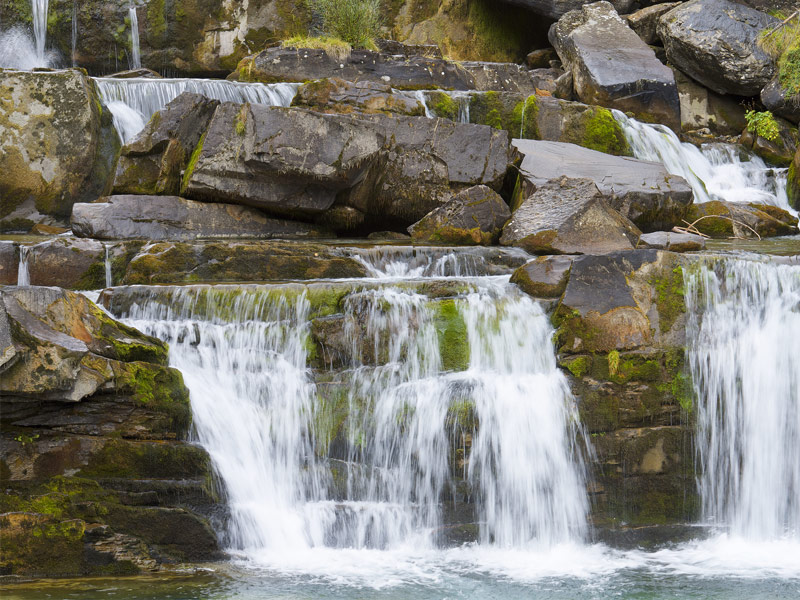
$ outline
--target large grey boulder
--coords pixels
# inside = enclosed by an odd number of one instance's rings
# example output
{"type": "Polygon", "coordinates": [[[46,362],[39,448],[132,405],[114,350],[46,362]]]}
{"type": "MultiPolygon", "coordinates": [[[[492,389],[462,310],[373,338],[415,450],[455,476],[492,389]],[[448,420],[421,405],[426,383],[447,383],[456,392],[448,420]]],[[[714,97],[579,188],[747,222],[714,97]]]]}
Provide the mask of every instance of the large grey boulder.
{"type": "Polygon", "coordinates": [[[185,92],[167,104],[165,108],[154,115],[142,131],[131,141],[122,148],[114,183],[114,192],[118,194],[178,194],[181,182],[181,174],[207,126],[219,102],[194,93],[185,92]]]}
{"type": "Polygon", "coordinates": [[[501,245],[520,247],[531,253],[544,254],[601,254],[634,248],[641,233],[632,222],[611,208],[593,181],[586,179],[563,179],[544,183],[515,210],[510,221],[505,225],[500,241],[501,245]]]}
{"type": "Polygon", "coordinates": [[[660,43],[660,39],[657,34],[657,25],[661,16],[673,8],[679,5],[681,2],[665,2],[651,5],[641,9],[627,16],[623,17],[631,28],[646,44],[650,45],[660,43]]]}
{"type": "Polygon", "coordinates": [[[98,202],[74,205],[71,223],[76,236],[100,239],[185,240],[204,238],[281,238],[315,237],[323,235],[323,231],[306,223],[268,218],[258,210],[237,205],[199,202],[174,196],[116,195],[103,198],[98,202]]]}
{"type": "Polygon", "coordinates": [[[761,101],[767,109],[776,115],[784,118],[796,124],[800,124],[800,93],[793,96],[788,93],[781,83],[777,75],[763,88],[760,94],[761,101]]]}
{"type": "MultiPolygon", "coordinates": [[[[573,10],[577,10],[591,1],[589,0],[505,0],[506,2],[527,8],[536,13],[554,19],[558,19],[566,13],[573,10]]],[[[611,3],[618,12],[623,13],[627,13],[634,4],[634,0],[613,0],[611,3]]]]}
{"type": "Polygon", "coordinates": [[[777,19],[759,11],[727,0],[692,0],[676,7],[661,17],[657,30],[664,44],[669,62],[694,79],[715,92],[743,96],[753,96],[758,94],[774,75],[775,67],[773,59],[757,45],[759,32],[780,22],[777,19]]]}
{"type": "Polygon", "coordinates": [[[184,175],[183,193],[189,198],[206,201],[222,201],[253,206],[277,215],[300,216],[318,215],[330,208],[334,201],[375,217],[393,219],[400,225],[408,226],[451,198],[452,193],[469,186],[482,184],[499,190],[511,158],[508,134],[489,127],[412,117],[377,115],[343,115],[323,114],[296,108],[227,104],[218,106],[206,135],[184,175]]]}
{"type": "Polygon", "coordinates": [[[563,177],[591,179],[602,193],[609,205],[629,219],[644,231],[664,230],[680,224],[693,200],[692,189],[683,178],[668,173],[662,164],[629,158],[613,156],[571,144],[557,142],[530,140],[513,140],[513,144],[523,155],[520,170],[519,198],[525,198],[552,179],[563,177]]]}
{"type": "Polygon", "coordinates": [[[683,131],[688,131],[706,128],[716,135],[738,135],[746,128],[745,109],[738,100],[729,96],[718,94],[701,85],[677,69],[673,69],[678,89],[681,108],[681,127],[683,131]]]}
{"type": "Polygon", "coordinates": [[[345,114],[354,112],[373,113],[392,113],[413,116],[426,116],[422,103],[418,100],[394,91],[390,85],[382,82],[366,81],[351,82],[332,77],[307,83],[299,87],[292,102],[293,106],[306,107],[320,112],[341,113],[345,114]]]}
{"type": "Polygon", "coordinates": [[[615,108],[625,112],[633,112],[640,120],[663,123],[677,130],[680,122],[680,110],[676,84],[671,70],[659,61],[654,52],[619,16],[610,3],[602,1],[586,5],[561,17],[550,29],[549,38],[566,68],[572,72],[575,90],[581,102],[615,108]]]}
{"type": "Polygon", "coordinates": [[[676,252],[698,251],[705,248],[705,238],[695,234],[660,231],[643,234],[640,238],[638,247],[643,248],[649,248],[665,250],[676,252]]]}
{"type": "Polygon", "coordinates": [[[27,231],[36,223],[59,225],[66,221],[75,202],[90,201],[107,192],[110,187],[119,144],[109,111],[102,106],[94,81],[81,70],[38,72],[0,70],[0,199],[0,231],[27,231]]]}
{"type": "Polygon", "coordinates": [[[495,191],[482,185],[472,187],[458,193],[447,203],[433,210],[420,220],[408,228],[413,240],[421,242],[438,242],[468,245],[489,245],[496,242],[504,225],[511,215],[508,205],[495,191]]]}
{"type": "Polygon", "coordinates": [[[510,278],[510,282],[516,284],[529,295],[539,298],[559,298],[564,291],[567,283],[572,262],[575,257],[562,255],[553,255],[549,256],[540,256],[517,268],[510,278]]]}

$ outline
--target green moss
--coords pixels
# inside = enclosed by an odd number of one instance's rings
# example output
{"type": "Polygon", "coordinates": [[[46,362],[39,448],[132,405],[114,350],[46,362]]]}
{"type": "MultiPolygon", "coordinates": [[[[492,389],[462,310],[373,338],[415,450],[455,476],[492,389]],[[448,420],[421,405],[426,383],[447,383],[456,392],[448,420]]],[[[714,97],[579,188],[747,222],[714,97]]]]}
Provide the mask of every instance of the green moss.
{"type": "Polygon", "coordinates": [[[164,414],[168,419],[164,426],[166,430],[181,436],[187,432],[191,419],[191,411],[189,405],[189,396],[181,374],[178,370],[141,362],[111,364],[114,370],[115,384],[119,393],[130,394],[134,402],[154,412],[164,414]]]}
{"type": "Polygon", "coordinates": [[[91,456],[86,467],[82,468],[78,474],[84,478],[125,478],[146,479],[155,478],[174,479],[204,477],[208,472],[210,465],[207,453],[200,447],[185,443],[167,442],[139,442],[127,440],[111,440],[107,441],[101,450],[91,456]]]}
{"type": "Polygon", "coordinates": [[[166,13],[165,6],[166,0],[150,0],[147,4],[147,11],[146,34],[148,39],[152,45],[160,45],[165,41],[167,30],[166,13]]]}
{"type": "Polygon", "coordinates": [[[428,102],[431,112],[439,117],[457,121],[459,114],[459,104],[450,96],[443,92],[430,92],[428,102]]]}
{"type": "Polygon", "coordinates": [[[598,107],[584,111],[581,117],[581,123],[584,131],[582,139],[577,143],[587,148],[614,155],[625,156],[631,155],[631,150],[624,133],[619,124],[608,109],[598,107]]]}
{"type": "Polygon", "coordinates": [[[247,115],[249,110],[247,105],[243,105],[236,115],[235,120],[235,133],[240,136],[244,136],[246,129],[247,115]]]}
{"type": "Polygon", "coordinates": [[[538,98],[534,95],[530,95],[525,100],[520,102],[515,105],[511,112],[510,118],[508,118],[506,128],[510,133],[512,138],[533,139],[540,139],[541,135],[539,131],[537,118],[539,110],[538,98]]]}
{"type": "Polygon", "coordinates": [[[466,324],[454,299],[445,299],[435,302],[435,325],[438,337],[443,370],[462,371],[468,369],[470,355],[466,324]]]}
{"type": "Polygon", "coordinates": [[[665,276],[654,278],[650,283],[654,286],[656,296],[655,301],[659,316],[659,328],[662,333],[668,333],[676,321],[686,310],[683,282],[684,281],[682,268],[678,266],[665,276]]]}
{"type": "Polygon", "coordinates": [[[602,338],[600,330],[591,324],[577,311],[569,311],[560,306],[553,315],[552,320],[556,328],[555,340],[560,352],[574,352],[577,348],[582,352],[587,351],[591,352],[597,350],[602,338]]]}
{"type": "Polygon", "coordinates": [[[449,429],[460,428],[466,430],[476,430],[478,426],[477,413],[474,401],[466,399],[461,399],[453,402],[449,405],[446,418],[446,424],[449,429]]]}
{"type": "Polygon", "coordinates": [[[567,368],[572,374],[574,376],[579,378],[589,371],[592,363],[592,358],[589,356],[579,356],[573,359],[569,360],[565,363],[567,368]]]}
{"type": "Polygon", "coordinates": [[[203,146],[206,138],[207,132],[204,132],[201,137],[197,145],[194,149],[191,155],[188,163],[184,171],[181,186],[181,194],[183,194],[188,186],[190,180],[203,149],[203,146]]]}
{"type": "Polygon", "coordinates": [[[494,91],[477,94],[473,94],[470,101],[470,121],[474,123],[486,125],[499,129],[504,129],[504,123],[503,116],[506,111],[499,93],[494,91]]]}

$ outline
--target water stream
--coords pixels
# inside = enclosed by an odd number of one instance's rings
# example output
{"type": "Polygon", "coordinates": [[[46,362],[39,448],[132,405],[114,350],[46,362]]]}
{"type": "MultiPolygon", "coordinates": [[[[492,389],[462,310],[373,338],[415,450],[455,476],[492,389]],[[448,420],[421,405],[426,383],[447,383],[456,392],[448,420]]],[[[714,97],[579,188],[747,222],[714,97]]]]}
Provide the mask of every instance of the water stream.
{"type": "Polygon", "coordinates": [[[133,0],[131,0],[128,11],[129,15],[131,38],[131,50],[130,69],[137,69],[141,68],[140,44],[139,39],[139,32],[137,12],[133,0]]]}
{"type": "Polygon", "coordinates": [[[33,246],[19,244],[19,259],[17,281],[17,286],[30,286],[29,263],[29,257],[33,246]]]}

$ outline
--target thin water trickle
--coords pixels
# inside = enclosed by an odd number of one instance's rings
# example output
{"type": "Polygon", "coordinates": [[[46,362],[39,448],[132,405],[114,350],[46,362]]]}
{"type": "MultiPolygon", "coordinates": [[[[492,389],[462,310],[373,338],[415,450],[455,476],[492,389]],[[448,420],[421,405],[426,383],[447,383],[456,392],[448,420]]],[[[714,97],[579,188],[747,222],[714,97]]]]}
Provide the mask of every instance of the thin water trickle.
{"type": "Polygon", "coordinates": [[[104,244],[104,263],[105,283],[105,287],[108,288],[113,286],[113,281],[111,265],[110,254],[110,244],[104,244]]]}
{"type": "Polygon", "coordinates": [[[32,249],[32,246],[24,245],[19,245],[19,256],[18,273],[17,286],[30,286],[29,264],[29,260],[32,249]]]}
{"type": "Polygon", "coordinates": [[[45,50],[47,30],[48,4],[48,0],[31,0],[33,25],[36,48],[36,56],[40,66],[46,66],[45,55],[45,50]]]}
{"type": "Polygon", "coordinates": [[[130,69],[137,69],[141,68],[140,44],[139,39],[139,33],[138,20],[136,8],[132,0],[129,4],[129,16],[131,36],[131,54],[130,69]]]}

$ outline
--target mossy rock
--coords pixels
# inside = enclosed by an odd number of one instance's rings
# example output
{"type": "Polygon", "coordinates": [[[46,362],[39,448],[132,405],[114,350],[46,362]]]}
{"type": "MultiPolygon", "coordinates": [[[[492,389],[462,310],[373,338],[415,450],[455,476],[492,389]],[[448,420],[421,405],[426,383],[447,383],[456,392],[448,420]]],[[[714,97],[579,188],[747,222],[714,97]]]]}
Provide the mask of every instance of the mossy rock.
{"type": "Polygon", "coordinates": [[[433,307],[435,311],[435,325],[439,341],[439,348],[442,364],[442,369],[446,371],[463,371],[469,367],[470,351],[466,323],[458,308],[457,301],[453,299],[443,299],[436,302],[433,307]]]}

